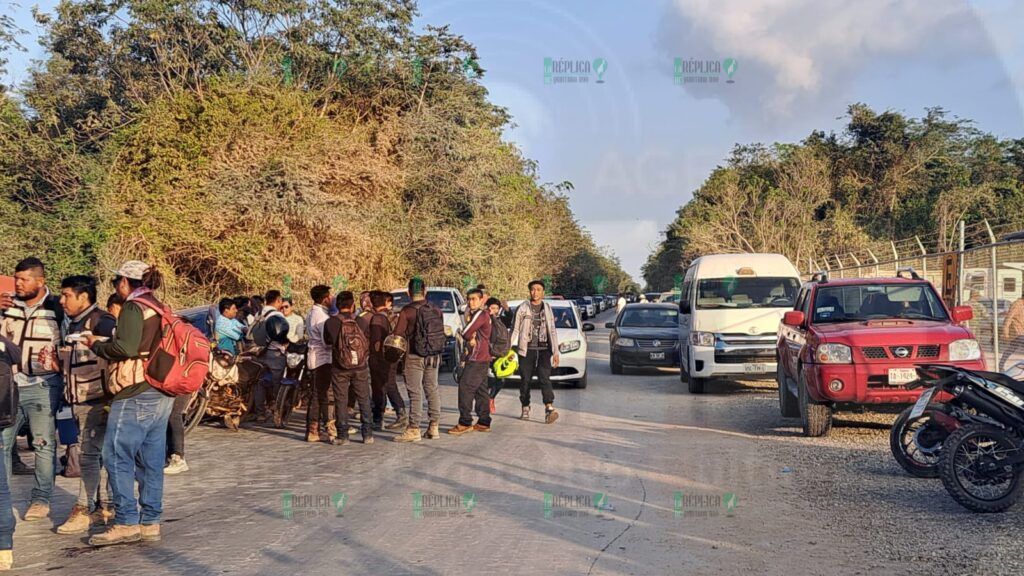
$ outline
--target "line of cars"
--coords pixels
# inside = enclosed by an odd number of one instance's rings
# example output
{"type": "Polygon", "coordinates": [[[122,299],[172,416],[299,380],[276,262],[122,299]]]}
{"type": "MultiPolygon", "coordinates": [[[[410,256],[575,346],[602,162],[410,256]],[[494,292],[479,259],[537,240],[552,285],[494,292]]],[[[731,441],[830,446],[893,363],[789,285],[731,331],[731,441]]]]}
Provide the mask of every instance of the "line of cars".
{"type": "Polygon", "coordinates": [[[630,304],[607,326],[611,331],[610,368],[617,375],[626,366],[680,366],[680,378],[691,393],[703,393],[710,378],[756,379],[776,378],[781,415],[800,419],[805,436],[827,435],[836,412],[873,410],[897,411],[916,401],[921,392],[911,384],[918,378],[916,366],[923,363],[945,363],[981,371],[986,366],[978,342],[964,323],[973,318],[970,306],[948,307],[932,284],[909,269],[901,270],[895,278],[830,279],[823,272],[802,283],[799,272],[785,256],[774,254],[730,254],[704,256],[693,261],[684,275],[677,304],[630,304]]]}

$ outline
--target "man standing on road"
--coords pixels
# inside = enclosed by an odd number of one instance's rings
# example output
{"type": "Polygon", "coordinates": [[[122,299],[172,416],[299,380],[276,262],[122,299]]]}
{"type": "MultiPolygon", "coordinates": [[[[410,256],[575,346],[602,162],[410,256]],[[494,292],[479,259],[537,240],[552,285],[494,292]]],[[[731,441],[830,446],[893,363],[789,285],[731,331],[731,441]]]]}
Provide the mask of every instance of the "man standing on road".
{"type": "Polygon", "coordinates": [[[23,517],[25,521],[35,521],[49,516],[55,473],[55,411],[63,391],[63,378],[53,364],[44,365],[40,363],[40,352],[52,355],[60,344],[60,327],[65,316],[57,296],[53,295],[46,286],[45,267],[39,259],[30,256],[15,266],[15,294],[0,294],[0,310],[4,311],[0,323],[0,332],[22,351],[21,371],[14,375],[20,398],[18,414],[14,425],[3,430],[2,439],[6,469],[9,477],[12,450],[16,450],[16,434],[27,419],[33,440],[35,461],[35,481],[29,506],[23,517]]]}
{"type": "Polygon", "coordinates": [[[627,301],[623,293],[619,293],[616,303],[616,314],[620,313],[627,305],[627,301]]]}
{"type": "Polygon", "coordinates": [[[550,377],[552,368],[557,368],[559,361],[557,330],[550,304],[544,300],[545,287],[541,280],[533,280],[528,284],[530,300],[519,306],[516,312],[511,342],[515,346],[520,357],[519,366],[521,379],[520,386],[520,398],[522,406],[521,419],[528,420],[530,413],[530,382],[535,372],[542,388],[542,396],[545,407],[545,423],[550,424],[557,420],[558,412],[553,408],[554,395],[550,377]]]}
{"type": "MultiPolygon", "coordinates": [[[[320,438],[320,422],[329,422],[328,393],[331,383],[331,351],[324,340],[324,325],[330,316],[329,312],[331,296],[329,287],[325,285],[316,285],[309,292],[314,303],[306,317],[306,332],[308,339],[307,368],[311,371],[313,388],[307,409],[306,422],[306,442],[318,442],[320,438]]],[[[330,432],[334,429],[333,423],[329,423],[327,432],[329,441],[337,435],[330,432]]]]}
{"type": "Polygon", "coordinates": [[[401,310],[394,333],[403,337],[409,344],[409,349],[405,357],[404,376],[409,396],[409,422],[406,431],[394,439],[398,442],[416,442],[421,440],[420,424],[422,415],[423,396],[427,398],[429,423],[426,438],[438,440],[441,411],[438,387],[438,376],[444,339],[442,312],[426,300],[426,283],[419,276],[409,280],[408,291],[411,302],[401,310]],[[432,349],[436,343],[431,341],[438,337],[437,330],[440,330],[441,346],[436,350],[432,349]]]}
{"type": "Polygon", "coordinates": [[[269,290],[265,295],[263,308],[259,312],[249,333],[256,344],[264,348],[258,360],[270,373],[271,379],[269,384],[262,379],[257,384],[252,412],[248,416],[256,419],[257,423],[265,422],[272,415],[275,425],[279,425],[279,415],[270,413],[275,412],[272,407],[268,407],[268,402],[273,403],[286,368],[287,335],[289,330],[288,322],[280,311],[285,303],[279,290],[269,290]]]}
{"type": "MultiPolygon", "coordinates": [[[[13,513],[10,490],[4,459],[0,457],[0,570],[10,570],[13,564],[13,538],[16,521],[13,513]]],[[[15,375],[19,372],[22,355],[20,348],[0,332],[0,393],[6,397],[12,387],[17,385],[14,380],[15,375]]]]}
{"type": "Polygon", "coordinates": [[[304,320],[302,316],[296,313],[293,300],[289,297],[284,299],[281,311],[289,325],[288,341],[292,343],[301,343],[305,337],[304,320]]]}
{"type": "Polygon", "coordinates": [[[356,319],[355,310],[355,300],[351,291],[340,292],[337,301],[338,313],[324,322],[324,341],[332,353],[331,383],[334,396],[336,427],[339,436],[330,443],[336,445],[348,444],[349,428],[348,398],[350,394],[354,394],[360,411],[361,431],[364,444],[373,444],[373,437],[369,382],[370,376],[368,365],[369,351],[369,339],[356,319]]]}
{"type": "MultiPolygon", "coordinates": [[[[77,500],[68,519],[56,529],[58,534],[75,534],[87,532],[92,524],[105,524],[114,517],[111,490],[102,466],[102,453],[107,424],[107,406],[111,400],[106,371],[106,362],[101,360],[80,340],[75,339],[59,347],[59,359],[65,381],[65,399],[71,407],[78,423],[81,446],[81,475],[77,500]],[[93,510],[99,497],[100,505],[93,510]]],[[[108,339],[113,338],[116,322],[114,317],[98,307],[96,280],[89,276],[71,276],[62,280],[60,300],[66,319],[60,332],[64,338],[87,332],[108,339]]],[[[53,362],[58,358],[47,354],[46,364],[53,362]]]]}
{"type": "Polygon", "coordinates": [[[472,431],[489,432],[491,420],[490,415],[490,399],[486,385],[490,360],[491,317],[488,309],[484,307],[485,300],[482,290],[476,288],[469,291],[467,295],[471,319],[461,335],[468,351],[465,366],[458,381],[458,392],[459,420],[458,425],[450,429],[448,433],[457,436],[472,431]],[[473,412],[475,402],[478,417],[477,424],[473,425],[473,412]]]}

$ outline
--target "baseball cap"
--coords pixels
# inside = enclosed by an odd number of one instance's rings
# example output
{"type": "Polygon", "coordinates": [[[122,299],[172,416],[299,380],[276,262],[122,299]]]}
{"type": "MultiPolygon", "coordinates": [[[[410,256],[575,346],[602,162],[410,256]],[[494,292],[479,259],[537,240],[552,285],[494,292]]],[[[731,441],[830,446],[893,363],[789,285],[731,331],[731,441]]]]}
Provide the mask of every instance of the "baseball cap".
{"type": "Polygon", "coordinates": [[[117,276],[127,278],[133,280],[142,280],[145,273],[150,269],[149,265],[141,261],[135,260],[125,261],[117,270],[111,271],[117,276]]]}

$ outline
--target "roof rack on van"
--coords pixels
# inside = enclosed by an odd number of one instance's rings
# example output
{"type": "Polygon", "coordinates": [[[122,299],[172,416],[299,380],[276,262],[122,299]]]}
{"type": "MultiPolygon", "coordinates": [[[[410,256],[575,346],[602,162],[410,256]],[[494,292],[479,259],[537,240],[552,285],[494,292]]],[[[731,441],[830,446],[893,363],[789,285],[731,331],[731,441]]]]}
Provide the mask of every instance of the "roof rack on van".
{"type": "Polygon", "coordinates": [[[907,278],[903,274],[908,272],[911,279],[920,280],[921,278],[913,268],[909,266],[901,267],[896,270],[896,278],[907,278]]]}
{"type": "Polygon", "coordinates": [[[827,271],[822,271],[820,270],[812,274],[810,282],[824,283],[829,281],[829,276],[827,271]]]}

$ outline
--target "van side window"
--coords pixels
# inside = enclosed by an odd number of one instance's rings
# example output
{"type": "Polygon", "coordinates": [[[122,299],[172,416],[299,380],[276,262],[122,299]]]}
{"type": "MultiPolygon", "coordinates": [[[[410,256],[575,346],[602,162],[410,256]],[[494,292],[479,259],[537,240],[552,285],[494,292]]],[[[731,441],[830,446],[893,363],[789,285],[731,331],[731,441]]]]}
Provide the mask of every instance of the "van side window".
{"type": "Polygon", "coordinates": [[[686,271],[681,288],[680,301],[680,312],[689,313],[691,306],[691,296],[693,285],[693,278],[694,272],[692,267],[686,271]]]}

